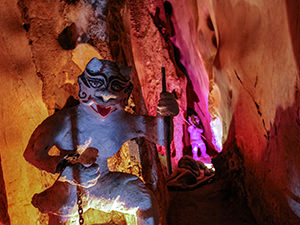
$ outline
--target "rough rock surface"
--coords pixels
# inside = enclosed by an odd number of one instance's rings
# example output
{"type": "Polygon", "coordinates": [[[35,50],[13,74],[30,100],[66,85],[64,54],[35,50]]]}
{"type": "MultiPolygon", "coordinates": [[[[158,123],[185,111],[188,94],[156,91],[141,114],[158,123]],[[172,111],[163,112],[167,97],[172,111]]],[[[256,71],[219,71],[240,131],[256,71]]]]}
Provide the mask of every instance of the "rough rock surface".
{"type": "MultiPolygon", "coordinates": [[[[5,186],[0,191],[3,195],[1,202],[5,209],[5,187],[7,192],[8,210],[12,224],[36,224],[47,224],[48,219],[47,215],[40,214],[30,203],[32,195],[43,190],[54,181],[55,177],[49,176],[26,163],[23,157],[23,152],[34,128],[49,115],[62,108],[66,103],[70,96],[76,99],[78,94],[77,77],[81,72],[88,59],[95,56],[99,58],[114,59],[130,65],[134,65],[131,49],[130,28],[137,14],[133,18],[125,8],[114,8],[105,1],[38,1],[21,0],[19,1],[3,2],[1,14],[1,22],[3,29],[1,47],[6,50],[1,53],[2,64],[1,68],[3,79],[2,95],[7,97],[1,101],[2,123],[1,155],[5,186]],[[111,26],[119,26],[115,30],[123,30],[123,23],[127,23],[124,29],[123,36],[114,36],[112,27],[107,27],[107,16],[111,26]],[[122,17],[123,22],[115,19],[116,15],[122,17]],[[19,170],[12,170],[17,162],[19,170]]],[[[157,154],[154,154],[155,148],[146,145],[143,161],[143,172],[141,168],[141,164],[136,145],[128,143],[110,162],[110,170],[119,170],[145,176],[145,181],[155,192],[161,202],[162,214],[163,218],[166,205],[166,191],[163,178],[163,173],[160,167],[157,154]],[[154,161],[153,165],[148,163],[150,157],[154,161]]],[[[133,74],[133,82],[138,86],[133,94],[132,105],[140,105],[134,109],[139,112],[148,113],[142,108],[145,103],[140,90],[139,79],[134,69],[133,74]]],[[[96,215],[108,221],[97,221],[102,223],[114,221],[121,224],[125,217],[115,214],[102,216],[97,212],[88,212],[91,223],[98,222],[92,219],[91,215],[96,215]]],[[[151,17],[147,17],[148,23],[152,23],[151,17]]],[[[160,70],[160,65],[156,65],[156,69],[160,70]]],[[[151,36],[146,40],[151,43],[151,36]]],[[[153,55],[158,53],[153,51],[153,55]]],[[[56,154],[54,149],[52,154],[56,154]]]]}
{"type": "Polygon", "coordinates": [[[173,8],[173,12],[172,21],[174,25],[175,35],[171,38],[172,42],[176,45],[180,52],[180,60],[185,68],[190,81],[188,87],[190,91],[187,92],[187,97],[188,101],[187,106],[195,109],[203,124],[205,132],[205,136],[208,141],[210,146],[213,138],[210,125],[211,117],[209,111],[208,99],[209,93],[209,81],[211,74],[206,69],[205,64],[207,64],[207,68],[211,68],[212,63],[216,49],[213,45],[210,40],[213,32],[209,30],[205,21],[208,13],[205,1],[175,1],[171,1],[173,8]]]}
{"type": "MultiPolygon", "coordinates": [[[[38,170],[29,165],[23,158],[23,152],[30,136],[35,127],[47,116],[47,110],[42,99],[42,83],[36,75],[34,64],[32,62],[30,49],[21,18],[20,12],[15,1],[1,1],[0,14],[1,34],[0,36],[1,40],[0,44],[2,50],[0,54],[1,88],[0,87],[1,98],[0,103],[1,137],[0,142],[1,150],[1,163],[7,197],[8,208],[11,224],[35,224],[40,216],[38,212],[30,203],[32,195],[36,192],[40,192],[50,179],[38,170]]],[[[1,210],[1,214],[6,211],[1,210]]],[[[1,216],[1,220],[5,218],[1,216]]],[[[1,189],[4,188],[1,184],[1,189]]]]}
{"type": "Polygon", "coordinates": [[[175,91],[177,96],[180,109],[179,115],[174,118],[174,133],[176,134],[174,140],[174,147],[172,153],[172,162],[175,169],[179,160],[182,156],[182,151],[183,147],[182,140],[183,133],[182,128],[184,121],[184,112],[186,108],[186,96],[185,91],[186,79],[185,77],[181,77],[176,73],[175,66],[169,57],[167,45],[162,35],[158,31],[151,16],[155,15],[155,11],[156,7],[162,7],[162,1],[147,0],[149,1],[140,0],[138,1],[128,1],[127,6],[132,24],[130,28],[132,53],[136,71],[137,71],[142,92],[142,95],[145,100],[145,104],[149,115],[156,115],[156,107],[159,99],[159,95],[162,90],[161,71],[161,67],[165,67],[166,71],[166,75],[167,91],[171,92],[175,91]]]}
{"type": "Polygon", "coordinates": [[[181,50],[183,64],[191,62],[193,67],[186,69],[198,75],[193,79],[203,79],[204,95],[208,95],[208,83],[203,73],[203,65],[196,65],[194,59],[199,60],[199,51],[208,74],[220,91],[221,101],[219,107],[219,112],[223,120],[223,129],[226,142],[222,158],[231,174],[230,181],[234,183],[240,195],[248,200],[248,204],[257,220],[261,224],[298,224],[300,219],[299,184],[299,84],[299,14],[300,6],[298,1],[250,1],[242,0],[220,1],[172,1],[174,8],[174,25],[177,29],[174,41],[181,50]]]}
{"type": "Polygon", "coordinates": [[[221,91],[221,95],[224,100],[222,111],[225,115],[229,115],[224,122],[230,124],[229,131],[234,130],[235,134],[236,145],[244,159],[244,188],[249,206],[257,220],[261,224],[296,224],[300,223],[299,180],[299,145],[300,141],[299,136],[300,131],[299,120],[299,58],[299,25],[293,21],[299,21],[299,14],[300,6],[298,1],[276,1],[271,3],[266,1],[233,1],[223,2],[219,1],[212,3],[219,47],[214,66],[214,74],[221,91]]]}

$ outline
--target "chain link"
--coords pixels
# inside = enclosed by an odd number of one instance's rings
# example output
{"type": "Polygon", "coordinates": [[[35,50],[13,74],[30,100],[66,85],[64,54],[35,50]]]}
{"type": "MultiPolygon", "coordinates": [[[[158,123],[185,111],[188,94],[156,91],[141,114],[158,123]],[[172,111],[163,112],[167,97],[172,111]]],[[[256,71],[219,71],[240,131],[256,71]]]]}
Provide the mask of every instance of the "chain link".
{"type": "MultiPolygon", "coordinates": [[[[84,225],[83,211],[82,204],[82,197],[83,193],[81,189],[81,187],[77,186],[77,202],[79,218],[79,225],[84,225]]],[[[76,154],[72,155],[68,155],[64,157],[69,161],[67,162],[69,162],[73,164],[77,163],[78,161],[79,156],[80,156],[79,154],[76,154]]]]}
{"type": "Polygon", "coordinates": [[[79,224],[82,225],[84,224],[83,212],[82,203],[82,192],[80,188],[80,187],[77,186],[77,204],[78,208],[79,220],[79,224]]]}

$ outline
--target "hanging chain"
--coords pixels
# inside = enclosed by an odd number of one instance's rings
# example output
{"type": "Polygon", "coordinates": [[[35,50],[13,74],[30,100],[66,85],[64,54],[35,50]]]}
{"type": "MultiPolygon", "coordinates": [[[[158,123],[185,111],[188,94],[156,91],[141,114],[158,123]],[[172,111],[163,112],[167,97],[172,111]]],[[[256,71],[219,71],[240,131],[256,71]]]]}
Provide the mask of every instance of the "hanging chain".
{"type": "Polygon", "coordinates": [[[82,192],[80,187],[78,185],[77,187],[77,204],[78,208],[79,220],[79,224],[82,225],[84,224],[83,212],[82,203],[82,192]]]}
{"type": "MultiPolygon", "coordinates": [[[[80,186],[77,186],[77,202],[79,218],[79,224],[82,225],[84,224],[83,212],[82,203],[82,197],[83,193],[80,186]]],[[[78,154],[69,155],[65,156],[66,162],[68,162],[74,164],[78,162],[78,159],[80,155],[77,153],[78,154]]]]}

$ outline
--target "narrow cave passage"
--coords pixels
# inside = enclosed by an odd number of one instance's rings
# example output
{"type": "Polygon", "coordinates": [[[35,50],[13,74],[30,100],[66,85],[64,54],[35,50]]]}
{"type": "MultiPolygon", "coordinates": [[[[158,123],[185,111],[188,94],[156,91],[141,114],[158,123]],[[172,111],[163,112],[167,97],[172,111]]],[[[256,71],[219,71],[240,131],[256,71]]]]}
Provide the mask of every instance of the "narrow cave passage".
{"type": "Polygon", "coordinates": [[[194,225],[198,224],[211,225],[257,225],[254,218],[245,202],[239,200],[232,196],[231,190],[224,188],[224,185],[221,180],[214,180],[209,183],[202,185],[194,190],[182,191],[169,191],[170,197],[170,206],[167,216],[168,225],[194,225]]]}

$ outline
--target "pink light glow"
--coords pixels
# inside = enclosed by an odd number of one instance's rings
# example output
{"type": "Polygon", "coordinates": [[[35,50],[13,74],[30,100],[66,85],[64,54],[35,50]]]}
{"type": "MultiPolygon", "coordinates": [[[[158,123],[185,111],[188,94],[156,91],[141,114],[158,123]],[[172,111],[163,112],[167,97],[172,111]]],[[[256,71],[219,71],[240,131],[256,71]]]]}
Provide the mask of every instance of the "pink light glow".
{"type": "Polygon", "coordinates": [[[216,119],[212,119],[210,123],[213,136],[212,141],[213,144],[216,150],[220,153],[222,150],[222,139],[223,133],[222,122],[220,118],[218,117],[214,118],[216,119]]]}

